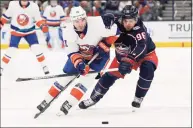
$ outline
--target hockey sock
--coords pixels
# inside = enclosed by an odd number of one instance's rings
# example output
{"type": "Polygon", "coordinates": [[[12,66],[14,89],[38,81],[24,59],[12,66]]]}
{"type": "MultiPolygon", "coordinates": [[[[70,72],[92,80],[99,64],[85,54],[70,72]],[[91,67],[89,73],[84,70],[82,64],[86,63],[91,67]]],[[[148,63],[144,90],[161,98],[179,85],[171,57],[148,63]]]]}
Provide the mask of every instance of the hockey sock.
{"type": "Polygon", "coordinates": [[[31,46],[31,51],[35,54],[38,61],[38,63],[39,61],[43,69],[46,65],[45,62],[45,57],[43,52],[41,52],[43,49],[42,50],[39,44],[35,44],[31,46]]]}
{"type": "Polygon", "coordinates": [[[79,83],[75,85],[72,89],[70,93],[71,95],[79,101],[80,101],[80,100],[86,92],[87,90],[87,88],[83,85],[80,83],[79,83]]]}
{"type": "Polygon", "coordinates": [[[108,73],[105,73],[99,80],[91,94],[91,96],[90,96],[93,101],[97,102],[106,94],[109,89],[115,82],[118,78],[108,73]]]}
{"type": "Polygon", "coordinates": [[[61,85],[56,81],[51,87],[48,92],[48,94],[45,99],[47,103],[49,102],[58,95],[63,88],[63,86],[61,85]]]}
{"type": "Polygon", "coordinates": [[[144,97],[145,97],[145,96],[149,89],[152,81],[154,77],[154,73],[155,67],[153,64],[153,63],[146,61],[143,63],[142,64],[140,68],[139,81],[138,79],[136,90],[135,96],[139,98],[144,97]]]}

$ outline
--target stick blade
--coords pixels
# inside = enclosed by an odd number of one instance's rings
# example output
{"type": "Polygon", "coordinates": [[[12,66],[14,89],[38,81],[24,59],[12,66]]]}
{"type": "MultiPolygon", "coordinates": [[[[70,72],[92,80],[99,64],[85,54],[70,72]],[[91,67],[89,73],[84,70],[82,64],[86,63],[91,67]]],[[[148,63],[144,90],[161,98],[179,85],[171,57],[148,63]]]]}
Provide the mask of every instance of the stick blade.
{"type": "Polygon", "coordinates": [[[40,112],[38,113],[36,113],[34,117],[35,120],[38,116],[39,118],[39,115],[42,113],[40,112]]]}
{"type": "Polygon", "coordinates": [[[30,78],[20,78],[16,79],[16,82],[27,81],[32,79],[30,78]]]}

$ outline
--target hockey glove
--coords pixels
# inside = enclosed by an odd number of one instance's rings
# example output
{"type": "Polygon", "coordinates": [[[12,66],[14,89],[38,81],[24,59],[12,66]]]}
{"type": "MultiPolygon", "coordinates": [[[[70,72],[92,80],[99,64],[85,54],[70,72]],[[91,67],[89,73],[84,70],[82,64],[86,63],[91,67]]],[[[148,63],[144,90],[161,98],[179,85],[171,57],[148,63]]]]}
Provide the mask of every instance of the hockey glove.
{"type": "Polygon", "coordinates": [[[100,42],[97,47],[95,47],[94,51],[95,55],[97,53],[99,53],[99,56],[97,57],[102,57],[108,54],[109,54],[110,49],[110,45],[106,44],[102,42],[100,42]]]}
{"type": "Polygon", "coordinates": [[[120,62],[118,70],[122,75],[129,74],[131,73],[133,65],[136,63],[133,59],[125,57],[124,56],[121,60],[121,62],[120,62]]]}
{"type": "Polygon", "coordinates": [[[76,67],[76,68],[81,75],[85,76],[87,73],[88,75],[88,73],[90,69],[88,65],[87,65],[82,61],[78,63],[76,67]]]}
{"type": "Polygon", "coordinates": [[[123,75],[131,73],[132,67],[132,65],[130,63],[124,62],[121,61],[119,65],[119,67],[118,71],[123,75]]]}
{"type": "Polygon", "coordinates": [[[47,33],[48,31],[48,25],[47,25],[45,20],[41,20],[36,23],[36,24],[39,28],[40,26],[40,30],[41,29],[43,33],[47,33]]]}
{"type": "Polygon", "coordinates": [[[45,24],[41,25],[40,27],[43,33],[47,33],[48,31],[48,26],[45,24]]]}
{"type": "Polygon", "coordinates": [[[106,28],[110,29],[113,24],[114,24],[115,20],[115,18],[113,14],[112,13],[109,13],[105,14],[102,16],[103,22],[106,28]]]}

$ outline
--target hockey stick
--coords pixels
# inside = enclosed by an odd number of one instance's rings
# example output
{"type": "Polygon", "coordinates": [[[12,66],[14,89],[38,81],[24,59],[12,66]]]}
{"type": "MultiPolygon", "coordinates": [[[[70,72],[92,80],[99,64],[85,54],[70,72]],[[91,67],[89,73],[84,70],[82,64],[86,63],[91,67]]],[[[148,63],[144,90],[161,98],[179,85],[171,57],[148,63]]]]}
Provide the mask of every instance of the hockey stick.
{"type": "MultiPolygon", "coordinates": [[[[45,79],[56,78],[65,77],[69,76],[78,75],[77,73],[75,74],[61,74],[57,75],[45,76],[36,77],[26,78],[17,78],[16,82],[28,81],[33,80],[40,80],[45,79]]],[[[111,69],[101,70],[101,72],[107,72],[118,71],[118,69],[116,68],[111,69]]],[[[99,73],[96,71],[90,71],[88,74],[99,73]]]]}
{"type": "MultiPolygon", "coordinates": [[[[80,74],[77,74],[73,79],[69,81],[57,95],[57,96],[52,99],[45,107],[43,110],[35,114],[34,118],[36,119],[39,115],[43,113],[50,105],[64,90],[66,90],[67,87],[75,80],[77,80],[75,79],[80,77],[80,74]]],[[[98,52],[97,55],[96,53],[90,61],[89,61],[87,65],[90,65],[96,58],[99,54],[98,52]]]]}
{"type": "MultiPolygon", "coordinates": [[[[35,80],[40,80],[45,79],[56,78],[69,76],[79,75],[77,73],[75,74],[61,74],[57,75],[45,76],[36,77],[26,78],[17,78],[16,82],[26,81],[35,80]]],[[[93,71],[89,72],[89,74],[92,73],[96,73],[96,71],[93,71]]]]}

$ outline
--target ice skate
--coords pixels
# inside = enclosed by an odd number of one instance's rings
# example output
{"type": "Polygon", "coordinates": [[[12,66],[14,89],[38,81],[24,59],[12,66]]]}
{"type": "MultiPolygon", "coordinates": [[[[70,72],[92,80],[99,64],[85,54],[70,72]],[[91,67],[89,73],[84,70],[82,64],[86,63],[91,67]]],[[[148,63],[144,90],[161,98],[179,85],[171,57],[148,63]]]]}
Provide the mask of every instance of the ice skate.
{"type": "Polygon", "coordinates": [[[66,116],[68,113],[68,112],[72,106],[72,104],[71,106],[67,100],[62,104],[62,105],[60,109],[61,112],[59,112],[61,113],[57,115],[60,115],[61,114],[62,111],[66,116]]]}
{"type": "Polygon", "coordinates": [[[40,105],[37,106],[37,108],[40,112],[44,110],[44,108],[49,104],[44,100],[43,100],[40,105]]]}
{"type": "Polygon", "coordinates": [[[79,104],[79,108],[82,109],[87,109],[87,108],[92,106],[96,104],[96,102],[94,102],[90,97],[89,99],[81,101],[79,104]]]}
{"type": "Polygon", "coordinates": [[[44,65],[43,70],[45,74],[46,75],[50,73],[47,66],[45,66],[44,65]]]}
{"type": "Polygon", "coordinates": [[[51,44],[48,42],[47,41],[47,46],[50,50],[52,48],[51,44]]]}
{"type": "Polygon", "coordinates": [[[139,107],[140,109],[141,104],[143,100],[143,97],[140,98],[136,97],[135,97],[132,103],[132,112],[135,112],[139,107]]]}

